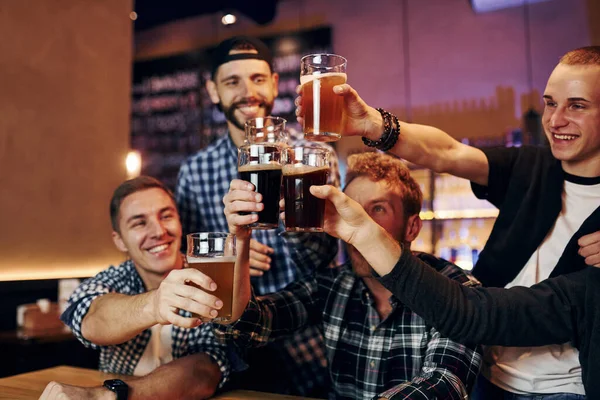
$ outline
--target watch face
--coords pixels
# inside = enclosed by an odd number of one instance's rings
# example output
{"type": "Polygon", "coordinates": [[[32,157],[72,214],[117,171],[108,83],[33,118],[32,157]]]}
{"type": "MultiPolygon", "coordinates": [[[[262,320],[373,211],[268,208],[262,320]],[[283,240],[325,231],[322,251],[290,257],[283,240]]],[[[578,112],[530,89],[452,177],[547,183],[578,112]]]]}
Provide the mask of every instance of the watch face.
{"type": "Polygon", "coordinates": [[[128,385],[123,381],[119,379],[113,379],[111,380],[106,380],[103,385],[110,390],[117,394],[117,400],[126,400],[128,396],[128,385]]]}
{"type": "Polygon", "coordinates": [[[111,379],[113,380],[108,380],[104,382],[104,386],[105,386],[111,389],[114,388],[128,388],[128,385],[123,381],[119,379],[111,379]]]}

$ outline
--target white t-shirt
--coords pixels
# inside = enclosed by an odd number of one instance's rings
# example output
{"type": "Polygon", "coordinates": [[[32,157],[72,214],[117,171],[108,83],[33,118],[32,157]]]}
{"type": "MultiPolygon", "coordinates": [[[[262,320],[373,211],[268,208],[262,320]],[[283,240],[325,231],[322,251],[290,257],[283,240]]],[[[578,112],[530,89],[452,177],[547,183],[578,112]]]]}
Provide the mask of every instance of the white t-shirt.
{"type": "Polygon", "coordinates": [[[172,353],[172,325],[162,325],[158,324],[151,327],[151,337],[139,361],[134,370],[133,375],[136,376],[144,376],[151,372],[158,367],[173,360],[172,353]]]}
{"type": "MultiPolygon", "coordinates": [[[[565,392],[585,395],[577,349],[568,344],[534,347],[508,347],[490,346],[485,348],[483,375],[498,387],[517,394],[539,393],[544,394],[565,392]]],[[[515,286],[524,286],[528,287],[547,279],[557,264],[568,243],[583,223],[596,209],[600,204],[600,184],[582,184],[565,181],[562,196],[562,209],[552,229],[515,279],[506,286],[507,288],[515,286]]]]}

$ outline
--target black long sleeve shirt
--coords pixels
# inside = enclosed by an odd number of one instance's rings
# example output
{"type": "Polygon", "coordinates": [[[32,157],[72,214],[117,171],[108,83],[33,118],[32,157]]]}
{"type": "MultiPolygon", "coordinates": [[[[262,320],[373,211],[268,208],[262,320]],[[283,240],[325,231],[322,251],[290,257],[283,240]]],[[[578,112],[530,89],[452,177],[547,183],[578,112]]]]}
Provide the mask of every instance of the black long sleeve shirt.
{"type": "Polygon", "coordinates": [[[442,334],[461,343],[510,346],[536,346],[571,342],[579,351],[584,385],[587,397],[593,399],[600,399],[600,269],[591,267],[574,273],[546,280],[530,288],[514,287],[509,289],[495,288],[470,288],[459,285],[438,274],[407,251],[403,251],[401,258],[390,273],[380,278],[381,283],[410,308],[438,329],[442,334]]]}

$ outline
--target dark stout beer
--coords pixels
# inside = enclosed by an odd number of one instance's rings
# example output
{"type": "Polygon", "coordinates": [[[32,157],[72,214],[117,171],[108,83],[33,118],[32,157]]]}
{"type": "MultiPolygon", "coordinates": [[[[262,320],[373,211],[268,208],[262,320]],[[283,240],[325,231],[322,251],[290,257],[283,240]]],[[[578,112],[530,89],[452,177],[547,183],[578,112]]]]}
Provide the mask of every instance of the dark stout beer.
{"type": "Polygon", "coordinates": [[[285,223],[287,231],[309,231],[318,232],[323,231],[323,225],[325,204],[325,200],[317,198],[310,193],[309,188],[313,185],[326,185],[330,170],[328,166],[316,167],[290,164],[283,167],[283,185],[285,204],[285,223]]]}
{"type": "Polygon", "coordinates": [[[265,164],[245,165],[238,168],[240,179],[251,182],[255,187],[255,191],[261,194],[264,207],[262,211],[258,212],[258,221],[253,225],[259,228],[268,229],[277,228],[279,220],[279,205],[282,175],[282,165],[273,163],[271,164],[265,164]]]}

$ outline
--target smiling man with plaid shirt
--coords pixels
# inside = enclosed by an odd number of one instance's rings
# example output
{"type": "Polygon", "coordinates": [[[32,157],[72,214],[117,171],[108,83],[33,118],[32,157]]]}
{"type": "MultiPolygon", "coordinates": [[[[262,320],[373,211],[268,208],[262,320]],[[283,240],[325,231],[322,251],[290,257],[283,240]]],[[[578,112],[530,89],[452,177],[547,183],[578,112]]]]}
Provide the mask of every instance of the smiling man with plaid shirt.
{"type": "Polygon", "coordinates": [[[100,371],[133,376],[117,381],[106,381],[104,387],[79,387],[52,382],[46,387],[42,399],[156,399],[197,399],[210,397],[229,380],[230,372],[239,366],[239,356],[232,352],[232,348],[219,343],[207,324],[200,325],[199,318],[192,318],[190,312],[205,317],[210,317],[209,307],[215,306],[216,297],[199,288],[210,289],[210,278],[193,268],[186,268],[186,259],[180,252],[182,230],[173,195],[169,189],[156,179],[144,175],[124,182],[114,191],[110,206],[113,240],[117,248],[127,254],[128,259],[116,267],[111,267],[84,281],[71,296],[61,319],[84,345],[100,351],[100,371]],[[108,388],[118,389],[115,396],[108,388]],[[198,288],[187,285],[192,281],[198,288]]]}
{"type": "MultiPolygon", "coordinates": [[[[191,157],[181,165],[177,183],[176,196],[184,233],[208,231],[228,231],[222,199],[229,189],[229,183],[238,176],[237,165],[237,148],[244,143],[244,124],[248,119],[270,115],[278,92],[278,74],[272,71],[272,55],[264,43],[252,37],[235,37],[222,42],[213,53],[212,80],[207,81],[207,89],[212,101],[226,116],[229,133],[191,157]]],[[[308,326],[290,337],[256,353],[256,362],[251,355],[247,362],[251,369],[241,385],[254,389],[301,395],[314,395],[327,384],[327,374],[322,335],[315,327],[308,326]]],[[[308,234],[286,233],[281,223],[277,230],[253,231],[250,255],[252,282],[255,291],[260,294],[272,293],[303,276],[312,273],[312,265],[332,260],[337,252],[337,240],[325,234],[308,234]],[[291,253],[296,251],[313,258],[314,263],[301,265],[295,264],[291,253]]],[[[336,157],[330,157],[331,170],[329,183],[339,187],[339,175],[336,157]]],[[[295,140],[290,145],[309,144],[295,140]]]]}
{"type": "MultiPolygon", "coordinates": [[[[331,381],[330,398],[341,399],[466,399],[480,369],[481,353],[477,347],[464,346],[445,337],[404,305],[377,281],[369,264],[356,248],[349,246],[350,262],[337,268],[319,268],[315,275],[307,277],[291,284],[281,291],[264,296],[251,295],[245,311],[233,325],[214,325],[217,337],[234,342],[241,347],[256,347],[281,338],[309,324],[318,324],[323,328],[331,381]]],[[[422,223],[419,217],[422,193],[402,162],[389,156],[375,153],[364,153],[349,157],[346,195],[360,204],[369,216],[394,239],[408,248],[419,233],[422,223]]],[[[238,180],[231,183],[232,189],[225,199],[227,215],[231,231],[242,241],[249,234],[246,227],[253,215],[241,215],[235,210],[246,211],[255,209],[255,201],[249,197],[247,184],[238,180]]],[[[425,253],[414,253],[417,257],[441,274],[468,286],[478,284],[455,265],[425,253]]],[[[295,254],[299,262],[312,263],[300,254],[295,254]]],[[[329,211],[325,226],[326,232],[332,225],[329,211]]],[[[379,240],[374,236],[366,240],[379,240]]]]}

